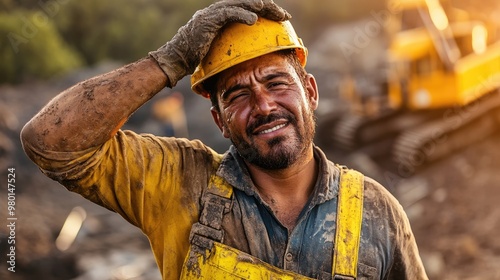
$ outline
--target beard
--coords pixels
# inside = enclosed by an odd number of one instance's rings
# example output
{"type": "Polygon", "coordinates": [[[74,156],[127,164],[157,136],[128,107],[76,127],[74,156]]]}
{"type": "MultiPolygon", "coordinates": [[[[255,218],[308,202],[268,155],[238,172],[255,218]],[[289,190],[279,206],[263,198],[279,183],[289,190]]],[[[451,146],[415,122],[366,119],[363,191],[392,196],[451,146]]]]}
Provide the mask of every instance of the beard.
{"type": "Polygon", "coordinates": [[[313,110],[303,110],[304,120],[304,127],[299,127],[296,117],[292,114],[288,112],[275,113],[258,119],[249,125],[245,133],[250,136],[248,142],[240,136],[231,136],[230,140],[236,148],[241,157],[250,163],[264,169],[271,170],[278,170],[287,168],[297,161],[302,156],[306,154],[308,149],[312,143],[314,138],[316,122],[313,110]],[[279,119],[286,119],[289,125],[293,126],[295,132],[293,136],[279,136],[269,140],[265,144],[267,145],[266,152],[257,145],[252,139],[254,129],[259,126],[279,119]]]}

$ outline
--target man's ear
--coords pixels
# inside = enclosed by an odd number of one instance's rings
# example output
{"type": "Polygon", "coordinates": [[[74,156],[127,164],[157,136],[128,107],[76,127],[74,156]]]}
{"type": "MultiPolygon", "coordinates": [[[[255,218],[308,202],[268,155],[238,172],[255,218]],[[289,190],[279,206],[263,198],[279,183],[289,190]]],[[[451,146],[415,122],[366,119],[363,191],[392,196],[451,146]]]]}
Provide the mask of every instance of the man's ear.
{"type": "Polygon", "coordinates": [[[307,74],[306,79],[306,96],[309,100],[311,106],[313,110],[316,110],[318,106],[319,97],[319,93],[317,85],[315,78],[312,74],[307,74]]]}
{"type": "Polygon", "coordinates": [[[212,106],[210,109],[212,116],[213,119],[216,124],[219,128],[222,133],[223,137],[228,138],[229,138],[229,133],[224,125],[220,112],[215,106],[212,106]]]}

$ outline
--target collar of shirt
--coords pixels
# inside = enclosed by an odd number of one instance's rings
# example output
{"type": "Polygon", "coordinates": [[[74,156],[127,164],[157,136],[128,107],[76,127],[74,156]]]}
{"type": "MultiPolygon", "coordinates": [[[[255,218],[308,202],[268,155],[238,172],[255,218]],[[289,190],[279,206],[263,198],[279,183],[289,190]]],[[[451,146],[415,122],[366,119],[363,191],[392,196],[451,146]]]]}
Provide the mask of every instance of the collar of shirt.
{"type": "MultiPolygon", "coordinates": [[[[328,160],[322,150],[318,147],[314,145],[314,152],[315,158],[319,163],[319,172],[317,181],[312,195],[306,208],[311,208],[317,205],[325,202],[337,196],[338,190],[339,170],[333,163],[328,160]]],[[[244,192],[250,196],[254,196],[260,199],[259,195],[257,193],[248,170],[245,163],[234,146],[231,146],[228,151],[224,156],[218,169],[217,175],[223,178],[231,185],[235,188],[244,192]]]]}

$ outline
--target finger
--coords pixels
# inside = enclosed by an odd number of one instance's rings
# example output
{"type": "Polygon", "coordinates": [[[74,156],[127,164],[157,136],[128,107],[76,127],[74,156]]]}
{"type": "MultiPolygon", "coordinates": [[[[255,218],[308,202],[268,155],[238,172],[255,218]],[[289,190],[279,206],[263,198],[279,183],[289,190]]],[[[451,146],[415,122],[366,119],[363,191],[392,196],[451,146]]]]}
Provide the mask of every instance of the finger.
{"type": "Polygon", "coordinates": [[[255,13],[259,16],[267,18],[276,21],[282,21],[290,19],[291,15],[285,10],[276,4],[271,0],[224,0],[215,3],[206,8],[206,12],[211,14],[216,12],[221,9],[229,9],[239,7],[255,13]]]}
{"type": "Polygon", "coordinates": [[[209,6],[212,10],[215,9],[219,9],[231,7],[240,7],[254,12],[259,11],[263,8],[264,5],[262,0],[222,0],[224,1],[219,1],[209,6]]]}
{"type": "Polygon", "coordinates": [[[222,27],[226,24],[230,22],[238,22],[250,25],[254,24],[257,20],[258,16],[253,12],[252,12],[240,7],[227,7],[214,11],[207,11],[203,14],[200,14],[200,18],[207,29],[218,29],[222,27]]]}
{"type": "Polygon", "coordinates": [[[264,0],[263,3],[264,5],[261,11],[256,13],[260,16],[276,21],[283,21],[288,20],[292,17],[291,16],[287,11],[279,6],[271,0],[264,0]]]}
{"type": "Polygon", "coordinates": [[[237,22],[244,23],[248,25],[252,25],[256,22],[258,17],[256,13],[247,10],[243,8],[237,7],[231,7],[233,8],[228,8],[223,10],[223,14],[221,19],[225,19],[221,22],[221,26],[229,22],[237,22]]]}

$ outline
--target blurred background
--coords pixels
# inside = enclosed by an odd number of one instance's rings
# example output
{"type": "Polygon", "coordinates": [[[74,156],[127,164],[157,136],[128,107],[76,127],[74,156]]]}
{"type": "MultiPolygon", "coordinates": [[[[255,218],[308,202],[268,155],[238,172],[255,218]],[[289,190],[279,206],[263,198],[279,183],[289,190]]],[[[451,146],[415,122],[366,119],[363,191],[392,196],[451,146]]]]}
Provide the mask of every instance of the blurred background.
{"type": "MultiPolygon", "coordinates": [[[[500,207],[500,173],[500,100],[500,3],[496,0],[473,1],[469,0],[377,0],[295,1],[275,0],[292,14],[292,23],[309,50],[307,70],[317,77],[321,95],[316,143],[325,150],[334,162],[358,169],[379,181],[398,198],[409,216],[430,279],[500,279],[500,207]]],[[[8,168],[16,168],[16,253],[15,273],[8,271],[9,238],[11,234],[7,226],[0,226],[0,279],[161,279],[148,243],[141,232],[113,213],[90,203],[42,175],[24,154],[19,141],[19,132],[24,124],[58,93],[80,81],[142,58],[168,41],[196,10],[206,6],[214,1],[188,0],[79,1],[69,0],[0,0],[0,174],[7,179],[8,168]]],[[[221,153],[230,146],[212,122],[209,111],[210,102],[191,93],[187,77],[175,89],[165,89],[135,113],[124,127],[138,132],[199,139],[221,153]]],[[[7,224],[7,180],[3,178],[0,190],[0,220],[7,224]]]]}

